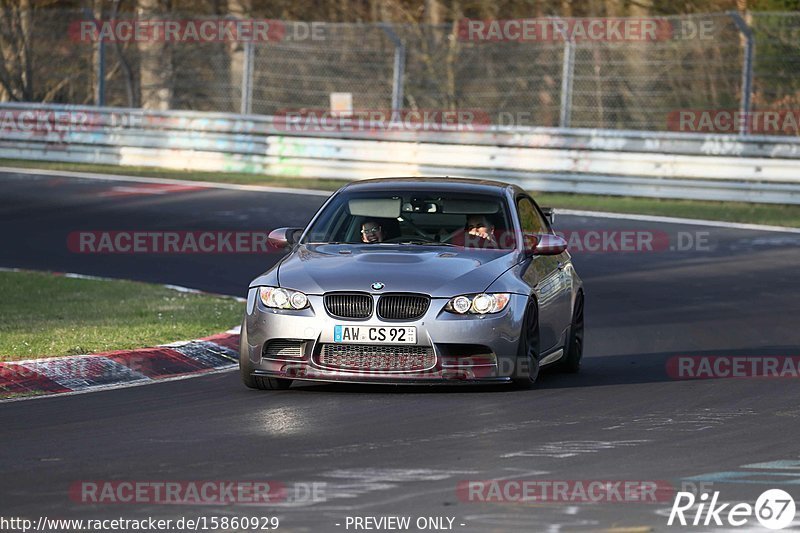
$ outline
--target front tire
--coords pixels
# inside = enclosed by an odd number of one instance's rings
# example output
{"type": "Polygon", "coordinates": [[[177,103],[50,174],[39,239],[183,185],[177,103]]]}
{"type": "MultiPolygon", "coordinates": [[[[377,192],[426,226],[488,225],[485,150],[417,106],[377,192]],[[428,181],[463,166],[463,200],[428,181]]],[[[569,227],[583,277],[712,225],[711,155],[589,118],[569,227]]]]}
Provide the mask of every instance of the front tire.
{"type": "Polygon", "coordinates": [[[293,380],[289,379],[265,377],[259,376],[253,376],[257,384],[257,388],[261,390],[286,390],[290,388],[293,380]]]}
{"type": "Polygon", "coordinates": [[[240,357],[240,372],[242,381],[245,386],[252,389],[265,390],[285,390],[290,388],[293,380],[281,378],[275,378],[263,376],[254,376],[249,363],[244,363],[240,357]]]}
{"type": "Polygon", "coordinates": [[[245,367],[240,360],[239,368],[242,381],[245,386],[252,389],[258,389],[259,387],[255,377],[250,373],[249,369],[245,367]]]}
{"type": "Polygon", "coordinates": [[[519,341],[515,367],[512,377],[512,382],[516,388],[523,389],[529,389],[533,387],[539,374],[539,359],[538,361],[539,350],[538,310],[534,301],[530,301],[526,308],[522,329],[519,341]]]}
{"type": "Polygon", "coordinates": [[[568,341],[565,351],[566,353],[559,366],[559,370],[566,373],[577,373],[580,369],[583,351],[584,339],[584,302],[583,293],[579,293],[576,299],[573,314],[568,341]]]}

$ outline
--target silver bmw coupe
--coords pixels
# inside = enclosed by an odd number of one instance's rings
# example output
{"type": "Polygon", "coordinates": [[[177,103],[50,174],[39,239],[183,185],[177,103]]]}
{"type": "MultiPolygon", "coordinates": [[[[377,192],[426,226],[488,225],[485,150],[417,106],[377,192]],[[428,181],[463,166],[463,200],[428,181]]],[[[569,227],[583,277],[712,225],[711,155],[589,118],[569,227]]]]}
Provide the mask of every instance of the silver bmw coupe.
{"type": "Polygon", "coordinates": [[[521,188],[506,183],[450,178],[392,178],[360,181],[346,185],[328,199],[305,228],[280,228],[269,233],[270,244],[290,251],[275,267],[250,282],[240,341],[240,371],[245,386],[260,389],[287,389],[294,380],[400,384],[444,384],[507,383],[530,388],[543,366],[553,365],[568,373],[580,370],[584,335],[584,290],[566,249],[567,243],[552,231],[552,212],[543,209],[521,188]]]}

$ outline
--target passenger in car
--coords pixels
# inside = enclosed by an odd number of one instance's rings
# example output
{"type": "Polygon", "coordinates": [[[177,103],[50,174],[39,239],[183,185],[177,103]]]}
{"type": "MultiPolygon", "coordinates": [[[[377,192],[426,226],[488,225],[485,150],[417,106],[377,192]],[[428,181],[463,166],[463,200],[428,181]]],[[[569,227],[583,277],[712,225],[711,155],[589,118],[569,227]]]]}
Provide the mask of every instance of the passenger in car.
{"type": "Polygon", "coordinates": [[[361,236],[362,243],[378,243],[383,242],[384,238],[382,226],[377,222],[373,220],[366,220],[362,223],[361,236]]]}
{"type": "Polygon", "coordinates": [[[470,215],[467,219],[465,230],[467,235],[480,238],[496,244],[496,238],[494,233],[495,229],[494,225],[483,215],[470,215]]]}

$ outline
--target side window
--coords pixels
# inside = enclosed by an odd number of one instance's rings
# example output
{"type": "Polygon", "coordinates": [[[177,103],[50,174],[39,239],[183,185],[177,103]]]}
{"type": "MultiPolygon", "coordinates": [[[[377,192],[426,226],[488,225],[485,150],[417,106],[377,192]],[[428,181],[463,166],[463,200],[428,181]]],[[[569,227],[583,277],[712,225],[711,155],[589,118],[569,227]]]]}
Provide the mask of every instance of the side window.
{"type": "Polygon", "coordinates": [[[547,225],[529,198],[521,197],[517,203],[521,227],[523,232],[528,233],[534,233],[538,234],[543,233],[548,233],[547,225]]]}

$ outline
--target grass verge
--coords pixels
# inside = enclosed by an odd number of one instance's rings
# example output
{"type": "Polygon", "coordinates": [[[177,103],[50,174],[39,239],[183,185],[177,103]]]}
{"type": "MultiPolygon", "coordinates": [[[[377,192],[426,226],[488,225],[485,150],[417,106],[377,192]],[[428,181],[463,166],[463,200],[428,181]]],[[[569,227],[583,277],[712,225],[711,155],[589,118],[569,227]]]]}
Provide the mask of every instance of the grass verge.
{"type": "Polygon", "coordinates": [[[43,357],[84,354],[147,347],[182,340],[190,340],[224,331],[239,323],[243,304],[231,298],[200,294],[183,293],[157,285],[128,281],[112,281],[68,278],[45,273],[25,272],[0,272],[0,361],[7,361],[43,357]]]}
{"type": "MultiPolygon", "coordinates": [[[[800,227],[800,205],[761,204],[650,198],[551,193],[538,193],[534,191],[537,201],[542,205],[565,209],[581,209],[597,211],[666,216],[795,227],[800,227]]],[[[0,159],[0,166],[114,174],[164,178],[306,189],[335,190],[344,184],[344,180],[303,178],[282,176],[271,176],[247,173],[183,171],[145,167],[122,167],[110,165],[81,164],[0,159]]]]}

